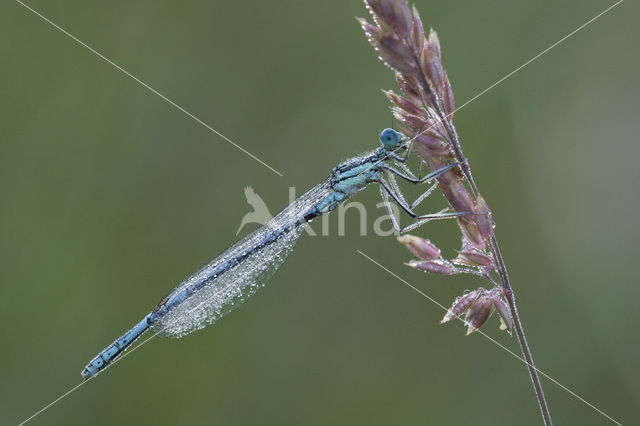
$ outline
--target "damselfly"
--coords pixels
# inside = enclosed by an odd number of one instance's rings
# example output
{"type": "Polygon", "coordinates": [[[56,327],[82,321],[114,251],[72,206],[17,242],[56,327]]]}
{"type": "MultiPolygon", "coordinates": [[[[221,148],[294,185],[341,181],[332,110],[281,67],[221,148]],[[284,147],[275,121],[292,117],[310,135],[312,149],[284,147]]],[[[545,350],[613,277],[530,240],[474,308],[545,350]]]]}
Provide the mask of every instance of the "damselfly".
{"type": "Polygon", "coordinates": [[[156,307],[135,326],[99,353],[82,371],[83,380],[89,379],[104,369],[121,354],[148,329],[160,337],[178,338],[211,324],[240,305],[266,283],[291,252],[305,225],[317,216],[330,212],[354,194],[374,182],[379,183],[383,200],[394,227],[399,232],[404,232],[430,220],[462,216],[464,212],[441,212],[422,216],[415,214],[413,210],[438,184],[433,185],[412,204],[407,203],[396,181],[396,177],[415,184],[425,183],[434,179],[444,172],[460,165],[456,162],[434,171],[423,177],[415,176],[405,164],[411,150],[412,141],[394,129],[385,129],[380,135],[381,145],[377,149],[341,163],[333,169],[330,177],[298,198],[262,227],[254,231],[221,254],[177,286],[158,303],[156,307]],[[389,198],[416,221],[402,230],[390,204],[389,198]]]}

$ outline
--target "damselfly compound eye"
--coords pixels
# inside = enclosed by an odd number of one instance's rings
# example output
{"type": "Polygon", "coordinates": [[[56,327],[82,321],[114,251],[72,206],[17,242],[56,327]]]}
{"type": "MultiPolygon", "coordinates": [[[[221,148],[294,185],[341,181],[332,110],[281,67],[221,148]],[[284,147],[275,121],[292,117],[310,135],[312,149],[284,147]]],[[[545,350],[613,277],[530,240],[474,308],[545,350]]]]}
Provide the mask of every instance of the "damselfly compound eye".
{"type": "Polygon", "coordinates": [[[387,148],[393,148],[398,146],[401,138],[399,133],[394,130],[390,128],[387,128],[382,131],[380,135],[380,139],[383,145],[387,148]]]}

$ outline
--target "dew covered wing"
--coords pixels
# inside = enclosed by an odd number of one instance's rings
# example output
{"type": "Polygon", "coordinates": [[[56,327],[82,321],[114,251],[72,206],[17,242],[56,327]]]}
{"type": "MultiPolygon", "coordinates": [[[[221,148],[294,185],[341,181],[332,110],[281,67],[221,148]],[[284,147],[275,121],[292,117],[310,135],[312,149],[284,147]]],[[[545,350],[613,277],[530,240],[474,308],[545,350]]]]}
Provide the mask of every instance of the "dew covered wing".
{"type": "Polygon", "coordinates": [[[294,225],[306,212],[331,193],[330,184],[325,181],[300,197],[261,228],[251,233],[176,287],[167,297],[170,305],[172,298],[179,298],[180,302],[159,313],[151,327],[152,331],[161,337],[178,338],[212,324],[239,306],[265,284],[277,270],[292,251],[306,224],[294,225]],[[196,291],[189,291],[194,285],[198,287],[196,291]],[[186,292],[187,296],[183,298],[178,296],[186,292]]]}

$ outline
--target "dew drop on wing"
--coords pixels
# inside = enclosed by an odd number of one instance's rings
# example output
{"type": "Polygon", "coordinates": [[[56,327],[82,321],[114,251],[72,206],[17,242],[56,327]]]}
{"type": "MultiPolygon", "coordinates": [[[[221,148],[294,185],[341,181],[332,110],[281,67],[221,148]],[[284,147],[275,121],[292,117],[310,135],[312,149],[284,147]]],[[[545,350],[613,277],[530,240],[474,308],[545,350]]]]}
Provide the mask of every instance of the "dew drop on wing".
{"type": "Polygon", "coordinates": [[[233,264],[226,272],[215,276],[211,271],[268,237],[272,235],[273,231],[293,222],[302,217],[305,212],[327,196],[332,191],[327,180],[306,193],[258,230],[254,231],[185,280],[170,293],[169,298],[196,282],[206,279],[207,283],[164,314],[158,317],[150,329],[160,337],[178,338],[212,324],[239,306],[261,288],[278,269],[292,251],[306,224],[302,225],[283,234],[275,241],[238,263],[233,264]]]}

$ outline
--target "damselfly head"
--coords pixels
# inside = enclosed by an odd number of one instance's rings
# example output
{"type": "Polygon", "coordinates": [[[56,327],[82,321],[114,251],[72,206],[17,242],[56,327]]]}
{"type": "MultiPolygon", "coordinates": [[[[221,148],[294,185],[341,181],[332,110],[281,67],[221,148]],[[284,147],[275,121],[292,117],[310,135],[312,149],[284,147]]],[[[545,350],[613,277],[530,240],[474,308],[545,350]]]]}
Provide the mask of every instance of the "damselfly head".
{"type": "Polygon", "coordinates": [[[393,150],[401,147],[405,143],[406,139],[405,135],[395,130],[390,128],[385,128],[381,133],[379,137],[382,144],[387,150],[393,150]]]}

